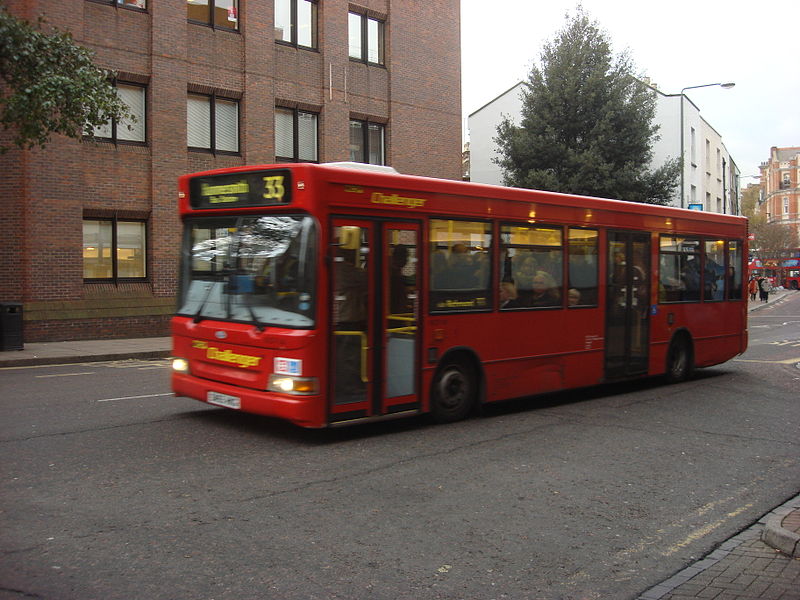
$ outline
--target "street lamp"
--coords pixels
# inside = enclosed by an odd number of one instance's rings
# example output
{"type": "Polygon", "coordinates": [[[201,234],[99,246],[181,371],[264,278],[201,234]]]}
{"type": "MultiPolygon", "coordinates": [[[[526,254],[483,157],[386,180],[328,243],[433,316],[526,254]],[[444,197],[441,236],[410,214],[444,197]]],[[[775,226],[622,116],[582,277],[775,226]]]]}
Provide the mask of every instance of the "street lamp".
{"type": "Polygon", "coordinates": [[[704,84],[692,86],[688,86],[681,89],[680,96],[680,159],[681,173],[680,182],[681,204],[681,208],[685,208],[685,182],[684,131],[684,92],[689,89],[720,86],[724,89],[729,89],[735,86],[735,83],[731,82],[722,83],[718,82],[716,83],[704,84]]]}

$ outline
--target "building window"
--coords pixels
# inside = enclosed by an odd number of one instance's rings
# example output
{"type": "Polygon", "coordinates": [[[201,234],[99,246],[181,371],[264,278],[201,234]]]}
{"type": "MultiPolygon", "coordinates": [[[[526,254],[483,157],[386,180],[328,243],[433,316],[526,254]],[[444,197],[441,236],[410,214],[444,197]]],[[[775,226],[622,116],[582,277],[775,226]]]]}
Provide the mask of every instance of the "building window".
{"type": "Polygon", "coordinates": [[[317,48],[318,43],[317,34],[317,0],[275,0],[274,11],[275,40],[300,47],[317,48]]]}
{"type": "Polygon", "coordinates": [[[146,139],[146,108],[145,104],[146,90],[144,86],[132,84],[115,83],[117,95],[127,106],[135,121],[126,119],[119,121],[112,119],[103,125],[94,128],[94,137],[110,140],[115,143],[119,142],[144,143],[146,139]]]}
{"type": "Polygon", "coordinates": [[[88,218],[83,220],[83,278],[89,280],[146,279],[146,223],[142,221],[126,221],[114,219],[94,219],[88,218]]]}
{"type": "Polygon", "coordinates": [[[188,0],[187,5],[187,17],[190,22],[207,25],[212,27],[233,30],[239,30],[238,14],[239,14],[238,0],[188,0]]]}
{"type": "Polygon", "coordinates": [[[350,161],[380,165],[385,165],[385,125],[359,120],[354,120],[350,119],[350,161]]]}
{"type": "Polygon", "coordinates": [[[147,8],[147,0],[92,0],[103,4],[115,5],[124,8],[137,9],[141,9],[143,10],[147,8]]]}
{"type": "Polygon", "coordinates": [[[239,153],[239,101],[220,97],[214,95],[189,94],[187,104],[187,143],[189,148],[209,150],[213,152],[232,153],[239,153]]]}
{"type": "Polygon", "coordinates": [[[291,108],[275,108],[275,136],[276,160],[280,162],[316,162],[318,158],[318,114],[291,108]]]}
{"type": "Polygon", "coordinates": [[[349,57],[355,60],[381,65],[385,65],[384,48],[384,32],[385,26],[384,22],[361,14],[349,13],[348,17],[349,57]]]}
{"type": "Polygon", "coordinates": [[[785,215],[789,215],[789,198],[787,197],[783,197],[783,214],[785,215]]]}

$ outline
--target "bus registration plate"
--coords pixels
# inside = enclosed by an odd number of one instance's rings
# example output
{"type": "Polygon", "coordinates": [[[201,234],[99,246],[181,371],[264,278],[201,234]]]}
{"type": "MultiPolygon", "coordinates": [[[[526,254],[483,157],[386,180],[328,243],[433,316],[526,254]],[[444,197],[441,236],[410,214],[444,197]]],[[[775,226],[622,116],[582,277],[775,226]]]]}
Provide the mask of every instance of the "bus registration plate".
{"type": "Polygon", "coordinates": [[[233,396],[212,391],[207,392],[207,401],[208,403],[234,409],[241,409],[241,401],[239,397],[233,396]]]}

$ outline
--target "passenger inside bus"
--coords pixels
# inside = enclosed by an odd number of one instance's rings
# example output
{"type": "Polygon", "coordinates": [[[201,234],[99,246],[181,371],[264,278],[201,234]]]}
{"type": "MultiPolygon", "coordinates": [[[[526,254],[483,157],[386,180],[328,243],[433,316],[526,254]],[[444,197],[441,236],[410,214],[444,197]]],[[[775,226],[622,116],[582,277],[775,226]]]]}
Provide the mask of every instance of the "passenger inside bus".
{"type": "Polygon", "coordinates": [[[580,291],[574,288],[569,289],[567,294],[568,296],[568,306],[576,306],[580,305],[581,295],[580,291]]]}
{"type": "Polygon", "coordinates": [[[334,326],[336,333],[336,368],[338,377],[337,392],[337,401],[346,401],[365,392],[365,386],[362,377],[362,345],[366,330],[367,273],[360,267],[358,250],[340,249],[335,264],[334,326]]]}
{"type": "Polygon", "coordinates": [[[532,293],[529,306],[534,307],[543,307],[558,306],[560,303],[560,294],[554,279],[549,273],[543,270],[538,270],[532,280],[532,293]]]}
{"type": "Polygon", "coordinates": [[[412,307],[408,299],[408,285],[403,271],[408,261],[408,248],[404,245],[398,245],[392,248],[390,271],[390,312],[395,315],[410,312],[412,307]]]}
{"type": "Polygon", "coordinates": [[[518,298],[518,293],[513,279],[506,279],[500,283],[499,295],[500,305],[500,309],[505,309],[518,308],[522,306],[518,298]]]}

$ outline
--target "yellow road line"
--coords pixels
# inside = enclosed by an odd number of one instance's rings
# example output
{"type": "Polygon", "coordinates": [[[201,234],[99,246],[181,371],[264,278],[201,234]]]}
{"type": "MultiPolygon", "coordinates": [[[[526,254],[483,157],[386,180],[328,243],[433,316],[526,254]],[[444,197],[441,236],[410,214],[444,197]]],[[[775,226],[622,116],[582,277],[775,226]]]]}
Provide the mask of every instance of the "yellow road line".
{"type": "Polygon", "coordinates": [[[55,374],[39,375],[35,375],[36,378],[43,378],[64,377],[74,376],[87,375],[92,375],[96,373],[92,372],[80,372],[78,373],[71,373],[55,374]]]}
{"type": "Polygon", "coordinates": [[[792,358],[778,361],[772,360],[766,360],[744,359],[733,359],[734,362],[763,363],[768,364],[792,364],[800,362],[800,358],[792,358]]]}
{"type": "Polygon", "coordinates": [[[725,523],[729,519],[737,516],[753,506],[752,502],[743,506],[727,514],[725,518],[716,521],[694,531],[682,541],[677,543],[662,553],[663,556],[669,556],[679,551],[693,542],[707,535],[725,523]]]}

